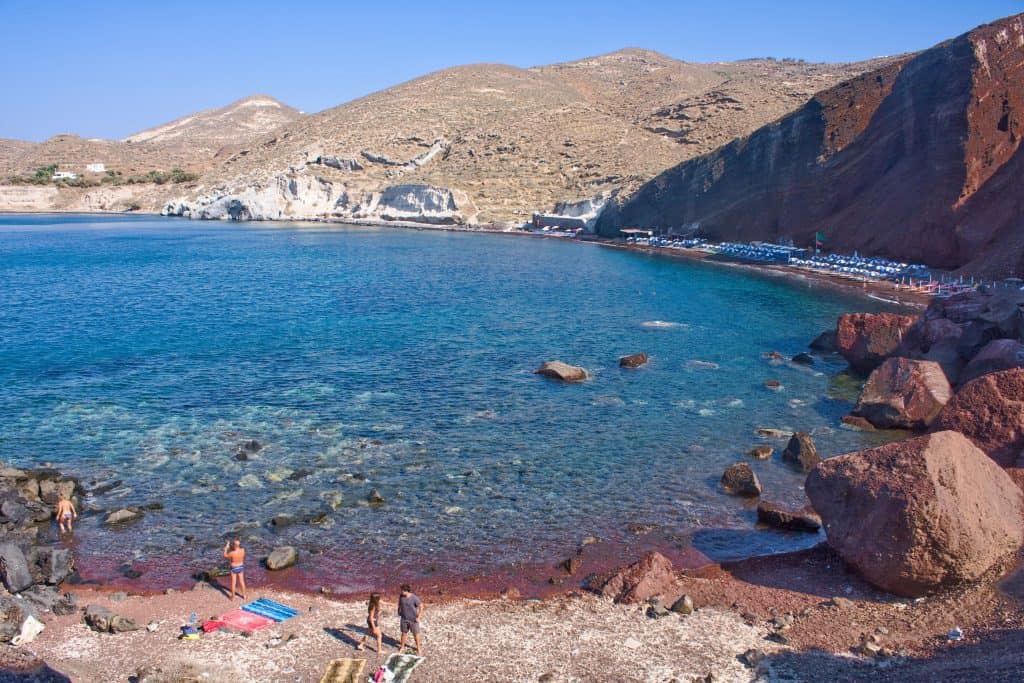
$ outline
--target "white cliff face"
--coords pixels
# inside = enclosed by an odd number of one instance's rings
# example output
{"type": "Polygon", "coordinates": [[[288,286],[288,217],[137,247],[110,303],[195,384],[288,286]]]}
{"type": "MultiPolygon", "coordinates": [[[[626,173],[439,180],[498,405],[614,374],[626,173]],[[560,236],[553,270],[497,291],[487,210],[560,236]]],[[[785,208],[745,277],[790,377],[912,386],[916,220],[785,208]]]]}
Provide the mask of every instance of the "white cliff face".
{"type": "Polygon", "coordinates": [[[554,208],[554,215],[583,219],[587,232],[594,232],[596,223],[602,212],[612,197],[612,193],[603,193],[599,195],[575,202],[557,202],[554,208]]]}
{"type": "Polygon", "coordinates": [[[433,224],[459,224],[464,220],[454,193],[449,189],[420,184],[403,184],[365,193],[350,192],[342,183],[333,182],[302,170],[277,175],[265,185],[247,187],[235,192],[220,188],[193,200],[184,199],[168,202],[161,214],[207,220],[349,220],[418,222],[433,224]]]}

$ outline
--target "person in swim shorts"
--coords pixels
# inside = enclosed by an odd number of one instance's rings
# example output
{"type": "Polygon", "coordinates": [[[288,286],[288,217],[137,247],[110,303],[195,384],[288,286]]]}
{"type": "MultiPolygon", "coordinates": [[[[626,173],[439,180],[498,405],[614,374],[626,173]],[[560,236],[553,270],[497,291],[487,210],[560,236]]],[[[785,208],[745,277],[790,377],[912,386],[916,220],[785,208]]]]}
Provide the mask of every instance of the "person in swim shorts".
{"type": "Polygon", "coordinates": [[[408,584],[402,584],[399,600],[398,613],[400,617],[400,629],[401,633],[398,651],[400,654],[404,649],[407,634],[411,631],[413,635],[417,655],[421,655],[420,634],[420,626],[419,622],[423,612],[423,606],[419,597],[412,593],[411,588],[408,584]]]}
{"type": "Polygon", "coordinates": [[[72,520],[77,519],[77,511],[72,503],[65,494],[61,494],[55,509],[55,517],[58,522],[60,532],[72,533],[72,520]]]}
{"type": "Polygon", "coordinates": [[[240,585],[241,591],[240,596],[244,601],[246,598],[246,587],[244,573],[244,567],[245,551],[240,545],[240,539],[235,539],[224,546],[223,557],[229,560],[231,576],[229,599],[233,600],[236,594],[236,582],[240,585]]]}

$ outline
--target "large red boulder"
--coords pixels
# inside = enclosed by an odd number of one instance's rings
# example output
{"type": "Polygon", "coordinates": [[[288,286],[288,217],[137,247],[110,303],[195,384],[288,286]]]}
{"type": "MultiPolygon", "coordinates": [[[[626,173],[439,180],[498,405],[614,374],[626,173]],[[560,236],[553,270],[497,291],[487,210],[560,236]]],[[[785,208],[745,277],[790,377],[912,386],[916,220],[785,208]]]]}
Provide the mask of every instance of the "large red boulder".
{"type": "Polygon", "coordinates": [[[659,553],[651,551],[637,562],[617,571],[599,585],[596,590],[605,597],[611,598],[615,603],[638,603],[655,596],[668,594],[677,588],[677,580],[672,562],[659,553]]]}
{"type": "Polygon", "coordinates": [[[1016,367],[1024,367],[1024,345],[1015,339],[997,339],[987,343],[970,361],[958,376],[961,384],[989,373],[1016,367]]]}
{"type": "Polygon", "coordinates": [[[869,373],[900,347],[904,335],[916,321],[915,316],[907,316],[890,313],[853,313],[840,316],[836,330],[836,348],[856,372],[869,373]]]}
{"type": "Polygon", "coordinates": [[[965,435],[994,460],[1005,467],[1013,466],[1024,449],[1024,368],[1016,368],[984,375],[968,382],[960,388],[932,424],[932,430],[955,430],[965,435]]]}
{"type": "Polygon", "coordinates": [[[962,435],[951,431],[943,431],[833,458],[822,462],[809,474],[805,488],[815,510],[820,514],[830,545],[871,583],[896,594],[917,597],[950,585],[978,579],[998,561],[1019,548],[1024,539],[1024,497],[1009,475],[962,435]]]}
{"type": "Polygon", "coordinates": [[[899,428],[922,430],[930,425],[952,396],[952,389],[940,365],[934,361],[912,360],[905,358],[890,358],[872,372],[854,409],[851,414],[867,419],[873,426],[884,429],[899,428]]]}

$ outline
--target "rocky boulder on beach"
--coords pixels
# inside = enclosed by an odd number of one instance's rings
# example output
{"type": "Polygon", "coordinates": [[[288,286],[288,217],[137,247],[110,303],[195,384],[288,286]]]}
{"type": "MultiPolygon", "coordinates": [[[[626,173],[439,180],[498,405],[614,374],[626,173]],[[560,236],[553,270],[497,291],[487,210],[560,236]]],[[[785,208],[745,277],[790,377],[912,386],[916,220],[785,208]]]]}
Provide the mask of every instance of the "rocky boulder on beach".
{"type": "Polygon", "coordinates": [[[580,382],[586,380],[588,376],[586,371],[583,367],[573,366],[557,360],[543,363],[534,373],[542,376],[567,382],[580,382]]]}
{"type": "Polygon", "coordinates": [[[1024,345],[1015,339],[997,339],[989,342],[969,361],[958,377],[962,384],[986,374],[1018,367],[1024,367],[1024,345]]]}
{"type": "Polygon", "coordinates": [[[952,397],[952,389],[940,365],[933,361],[914,360],[903,358],[890,358],[872,372],[854,409],[851,414],[867,419],[874,427],[885,429],[896,428],[919,430],[926,429],[952,397]]]}
{"type": "Polygon", "coordinates": [[[615,603],[635,604],[656,596],[670,594],[677,586],[677,580],[672,562],[659,553],[653,551],[646,554],[641,560],[615,572],[609,577],[600,578],[594,577],[588,581],[588,586],[603,596],[612,599],[615,603]]]}
{"type": "Polygon", "coordinates": [[[892,313],[852,313],[842,315],[838,320],[835,338],[836,349],[855,371],[866,374],[872,371],[901,345],[904,335],[918,319],[913,316],[899,315],[892,313]]]}
{"type": "Polygon", "coordinates": [[[758,522],[774,528],[790,531],[799,531],[816,532],[821,528],[821,519],[814,511],[806,508],[795,511],[788,510],[777,504],[766,501],[762,501],[758,504],[757,511],[758,522]]]}
{"type": "Polygon", "coordinates": [[[980,449],[1003,467],[1024,466],[1021,457],[1024,453],[1024,368],[1014,368],[981,376],[967,383],[959,389],[938,416],[932,426],[933,430],[954,430],[966,436],[980,449]]]}
{"type": "Polygon", "coordinates": [[[819,464],[808,476],[805,488],[815,510],[820,514],[830,545],[867,580],[885,590],[905,596],[923,596],[944,587],[978,579],[997,562],[1017,550],[1024,541],[1024,497],[1009,476],[963,435],[948,430],[829,459],[819,464]]]}

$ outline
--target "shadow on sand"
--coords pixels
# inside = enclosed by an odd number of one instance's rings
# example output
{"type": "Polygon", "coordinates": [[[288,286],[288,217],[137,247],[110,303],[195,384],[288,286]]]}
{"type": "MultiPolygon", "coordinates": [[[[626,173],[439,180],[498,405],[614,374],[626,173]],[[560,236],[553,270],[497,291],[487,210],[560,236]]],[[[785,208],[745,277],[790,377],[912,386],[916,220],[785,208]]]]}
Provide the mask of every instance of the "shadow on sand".
{"type": "Polygon", "coordinates": [[[818,650],[803,652],[789,651],[770,656],[763,661],[773,680],[890,683],[920,683],[985,681],[984,683],[1015,683],[1024,679],[1024,629],[1007,629],[988,632],[980,642],[951,646],[928,658],[897,659],[879,662],[834,655],[818,650]]]}

